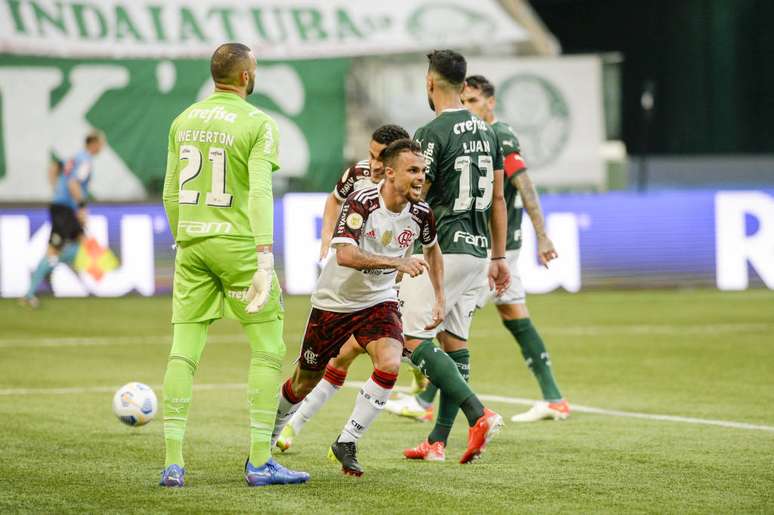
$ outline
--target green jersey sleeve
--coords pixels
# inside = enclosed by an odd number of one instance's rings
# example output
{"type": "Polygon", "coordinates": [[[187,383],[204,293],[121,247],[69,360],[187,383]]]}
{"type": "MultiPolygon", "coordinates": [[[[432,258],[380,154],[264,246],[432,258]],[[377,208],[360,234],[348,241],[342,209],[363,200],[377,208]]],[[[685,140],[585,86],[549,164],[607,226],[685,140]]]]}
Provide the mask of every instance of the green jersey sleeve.
{"type": "Polygon", "coordinates": [[[175,124],[173,123],[169,132],[165,179],[163,189],[162,198],[170,229],[174,240],[177,241],[177,236],[179,213],[178,214],[179,202],[179,187],[178,183],[179,179],[177,164],[177,153],[175,149],[174,135],[175,131],[175,124]]]}
{"type": "Polygon", "coordinates": [[[257,159],[263,159],[267,161],[271,164],[271,173],[280,169],[279,152],[279,132],[275,121],[269,117],[265,117],[264,122],[258,133],[258,137],[251,152],[250,160],[257,159]]]}
{"type": "Polygon", "coordinates": [[[258,137],[250,153],[248,163],[249,186],[248,203],[248,216],[251,229],[256,245],[268,245],[273,243],[273,196],[271,174],[280,168],[278,155],[279,139],[276,123],[267,117],[258,133],[258,137]]]}
{"type": "Polygon", "coordinates": [[[499,134],[493,130],[491,132],[495,139],[496,139],[497,143],[494,147],[493,156],[493,166],[495,170],[503,170],[504,164],[503,152],[502,148],[499,134]]]}

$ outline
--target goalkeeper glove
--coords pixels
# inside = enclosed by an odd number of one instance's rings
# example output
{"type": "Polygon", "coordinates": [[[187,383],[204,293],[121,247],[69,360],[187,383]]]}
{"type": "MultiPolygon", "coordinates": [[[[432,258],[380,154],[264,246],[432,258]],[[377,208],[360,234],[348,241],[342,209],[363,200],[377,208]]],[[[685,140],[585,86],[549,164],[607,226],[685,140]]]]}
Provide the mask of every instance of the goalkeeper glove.
{"type": "Polygon", "coordinates": [[[259,252],[257,255],[258,265],[257,270],[253,276],[247,294],[247,300],[248,304],[245,309],[248,314],[253,314],[259,312],[265,305],[270,295],[273,284],[273,274],[274,260],[272,252],[259,252]]]}

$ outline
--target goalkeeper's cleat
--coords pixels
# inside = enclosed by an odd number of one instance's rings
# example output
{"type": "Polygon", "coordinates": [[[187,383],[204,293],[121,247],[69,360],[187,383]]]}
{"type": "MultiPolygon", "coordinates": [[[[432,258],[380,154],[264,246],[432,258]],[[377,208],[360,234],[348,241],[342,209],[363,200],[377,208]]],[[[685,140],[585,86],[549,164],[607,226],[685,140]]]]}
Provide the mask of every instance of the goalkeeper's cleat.
{"type": "Polygon", "coordinates": [[[18,302],[20,306],[32,309],[36,309],[39,308],[40,304],[38,297],[32,295],[29,295],[19,298],[18,302]]]}
{"type": "Polygon", "coordinates": [[[460,463],[465,464],[477,459],[485,450],[488,443],[502,428],[504,424],[502,417],[498,414],[486,408],[485,408],[484,413],[469,430],[468,441],[468,447],[460,459],[460,463]]]}
{"type": "Polygon", "coordinates": [[[280,434],[275,443],[276,447],[280,449],[283,452],[287,451],[292,445],[293,440],[296,435],[295,431],[293,429],[292,425],[288,424],[283,429],[280,434]]]}
{"type": "Polygon", "coordinates": [[[409,391],[410,395],[416,395],[420,393],[426,389],[429,383],[429,379],[417,368],[412,367],[412,379],[411,386],[409,391]]]}
{"type": "Polygon", "coordinates": [[[255,467],[247,460],[245,464],[245,480],[249,486],[265,486],[279,484],[298,484],[307,482],[310,477],[307,472],[289,470],[281,465],[271,457],[266,463],[259,467],[255,467]]]}
{"type": "Polygon", "coordinates": [[[414,419],[420,421],[433,421],[433,406],[426,408],[422,407],[413,395],[402,395],[396,399],[389,399],[385,405],[385,410],[396,415],[414,419]]]}
{"type": "Polygon", "coordinates": [[[184,481],[185,469],[175,464],[173,464],[165,468],[165,469],[161,474],[161,478],[159,484],[160,486],[169,487],[184,487],[184,481]]]}
{"type": "Polygon", "coordinates": [[[564,400],[554,402],[541,401],[537,402],[527,411],[523,413],[515,415],[510,420],[514,422],[532,422],[549,419],[556,420],[563,420],[567,419],[570,413],[570,409],[569,404],[564,400]]]}
{"type": "Polygon", "coordinates": [[[335,463],[341,463],[343,474],[359,477],[363,475],[364,470],[357,460],[357,448],[355,442],[340,442],[338,437],[330,447],[328,453],[328,458],[335,463]]]}
{"type": "Polygon", "coordinates": [[[415,448],[405,449],[403,452],[404,456],[408,459],[431,461],[445,461],[445,447],[443,442],[439,441],[430,444],[426,439],[415,448]]]}

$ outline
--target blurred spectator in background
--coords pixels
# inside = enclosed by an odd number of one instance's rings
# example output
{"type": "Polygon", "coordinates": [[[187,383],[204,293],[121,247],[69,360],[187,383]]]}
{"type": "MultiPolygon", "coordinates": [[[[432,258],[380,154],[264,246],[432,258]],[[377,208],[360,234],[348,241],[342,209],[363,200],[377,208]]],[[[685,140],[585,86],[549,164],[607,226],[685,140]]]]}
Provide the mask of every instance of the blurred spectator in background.
{"type": "Polygon", "coordinates": [[[84,230],[87,220],[87,212],[88,186],[94,169],[93,158],[100,153],[106,141],[103,132],[95,130],[86,135],[84,148],[60,167],[55,159],[49,168],[49,177],[54,186],[54,192],[50,209],[51,233],[46,254],[41,260],[33,273],[29,290],[21,300],[21,304],[34,308],[38,307],[39,301],[35,294],[42,282],[60,262],[72,263],[84,236],[84,230]]]}

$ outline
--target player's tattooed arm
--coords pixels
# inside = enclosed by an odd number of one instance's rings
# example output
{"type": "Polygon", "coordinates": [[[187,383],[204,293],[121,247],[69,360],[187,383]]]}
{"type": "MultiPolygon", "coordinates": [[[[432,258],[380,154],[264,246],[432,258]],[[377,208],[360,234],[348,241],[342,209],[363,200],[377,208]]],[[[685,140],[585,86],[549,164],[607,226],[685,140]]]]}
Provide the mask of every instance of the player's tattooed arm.
{"type": "Polygon", "coordinates": [[[425,259],[429,266],[429,277],[434,291],[435,299],[435,304],[432,311],[433,322],[424,328],[426,330],[432,330],[443,322],[446,310],[445,307],[445,296],[443,286],[444,270],[443,257],[437,241],[434,245],[423,249],[425,259]]]}
{"type": "Polygon", "coordinates": [[[521,197],[524,208],[526,210],[535,230],[538,244],[538,253],[541,264],[546,267],[550,261],[558,257],[557,253],[552,242],[546,233],[544,217],[540,203],[538,194],[530,177],[526,171],[515,175],[512,178],[513,185],[517,188],[521,197]]]}
{"type": "Polygon", "coordinates": [[[321,231],[321,242],[319,258],[321,261],[327,256],[329,249],[331,240],[333,236],[337,219],[340,211],[342,202],[338,199],[334,193],[331,193],[326,200],[323,215],[321,231]]]}
{"type": "Polygon", "coordinates": [[[356,246],[351,244],[338,244],[334,246],[337,249],[336,258],[339,265],[360,270],[394,269],[414,277],[421,275],[428,266],[424,259],[413,257],[394,258],[373,254],[363,250],[356,246]]]}

